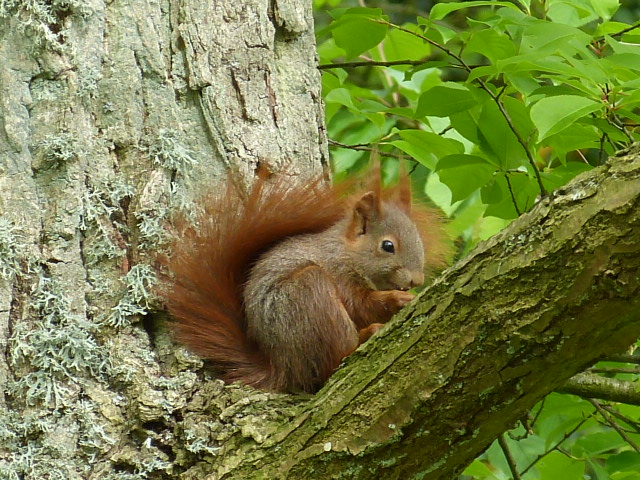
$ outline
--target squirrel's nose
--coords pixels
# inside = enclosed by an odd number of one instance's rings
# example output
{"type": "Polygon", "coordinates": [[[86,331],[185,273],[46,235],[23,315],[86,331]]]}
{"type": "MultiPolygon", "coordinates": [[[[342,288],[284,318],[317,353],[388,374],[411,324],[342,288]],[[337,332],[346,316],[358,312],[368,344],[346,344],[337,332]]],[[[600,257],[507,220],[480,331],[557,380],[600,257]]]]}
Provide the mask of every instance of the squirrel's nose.
{"type": "Polygon", "coordinates": [[[413,272],[411,276],[411,284],[410,282],[411,287],[409,288],[413,288],[423,284],[424,282],[424,273],[422,272],[413,272]]]}

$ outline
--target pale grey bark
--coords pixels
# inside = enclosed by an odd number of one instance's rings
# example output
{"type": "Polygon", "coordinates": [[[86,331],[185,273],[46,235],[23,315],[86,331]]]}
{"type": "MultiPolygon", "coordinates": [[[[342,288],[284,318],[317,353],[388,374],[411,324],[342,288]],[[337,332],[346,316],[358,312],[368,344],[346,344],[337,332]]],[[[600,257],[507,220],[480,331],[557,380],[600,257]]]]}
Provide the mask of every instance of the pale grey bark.
{"type": "Polygon", "coordinates": [[[327,147],[310,3],[290,0],[106,2],[91,0],[13,2],[0,0],[0,346],[4,355],[0,356],[0,478],[146,478],[154,472],[179,472],[171,463],[172,455],[146,424],[168,420],[189,402],[199,377],[182,367],[199,363],[194,357],[176,361],[165,343],[153,336],[153,321],[140,321],[149,310],[154,270],[148,266],[164,239],[167,214],[173,208],[192,208],[191,199],[230,173],[249,182],[258,163],[294,174],[316,175],[327,168],[327,147]]]}

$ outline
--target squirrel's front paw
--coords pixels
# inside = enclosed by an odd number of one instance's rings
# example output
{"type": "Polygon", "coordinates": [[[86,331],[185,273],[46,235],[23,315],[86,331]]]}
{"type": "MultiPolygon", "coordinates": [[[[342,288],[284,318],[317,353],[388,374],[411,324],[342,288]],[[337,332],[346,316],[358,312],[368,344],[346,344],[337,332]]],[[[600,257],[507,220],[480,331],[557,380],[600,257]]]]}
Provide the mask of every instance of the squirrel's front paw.
{"type": "Polygon", "coordinates": [[[375,293],[379,300],[385,304],[386,308],[394,312],[394,313],[398,311],[410,302],[415,298],[414,294],[407,291],[397,290],[390,290],[386,291],[379,291],[375,293]]]}
{"type": "Polygon", "coordinates": [[[397,290],[393,290],[391,297],[393,302],[395,306],[397,306],[398,310],[402,308],[412,301],[415,297],[415,294],[411,293],[412,292],[397,290]]]}

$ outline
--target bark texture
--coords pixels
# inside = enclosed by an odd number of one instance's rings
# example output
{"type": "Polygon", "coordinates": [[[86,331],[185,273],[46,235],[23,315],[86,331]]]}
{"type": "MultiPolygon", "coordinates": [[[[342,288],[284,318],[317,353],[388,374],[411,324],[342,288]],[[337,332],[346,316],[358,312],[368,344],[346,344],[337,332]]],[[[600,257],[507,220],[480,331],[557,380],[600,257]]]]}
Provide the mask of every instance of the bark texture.
{"type": "Polygon", "coordinates": [[[417,301],[402,312],[386,329],[352,355],[317,396],[302,404],[294,419],[245,443],[220,444],[225,460],[211,470],[210,478],[268,478],[453,479],[502,432],[510,427],[544,395],[609,352],[621,351],[640,336],[640,147],[605,166],[581,176],[473,252],[468,258],[446,271],[417,301]]]}
{"type": "Polygon", "coordinates": [[[0,350],[0,478],[116,479],[165,477],[180,470],[173,466],[174,455],[152,427],[186,405],[199,380],[195,373],[175,367],[199,363],[193,356],[176,361],[148,321],[140,321],[150,310],[154,276],[148,260],[164,242],[166,218],[171,208],[192,208],[191,199],[229,173],[249,182],[258,162],[295,174],[316,175],[326,168],[327,152],[310,3],[287,0],[217,1],[158,1],[140,2],[89,0],[15,2],[0,0],[0,350]],[[163,364],[166,353],[173,363],[163,364]]]}

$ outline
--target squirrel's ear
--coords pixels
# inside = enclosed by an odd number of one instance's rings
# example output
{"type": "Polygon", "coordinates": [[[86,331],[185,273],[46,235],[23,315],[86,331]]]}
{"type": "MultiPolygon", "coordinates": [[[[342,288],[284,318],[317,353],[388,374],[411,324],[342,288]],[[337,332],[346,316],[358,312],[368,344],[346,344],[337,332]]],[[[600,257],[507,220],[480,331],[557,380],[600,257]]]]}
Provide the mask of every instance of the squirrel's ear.
{"type": "Polygon", "coordinates": [[[411,212],[412,199],[411,180],[406,170],[404,162],[401,163],[398,190],[398,200],[400,208],[404,210],[409,216],[411,212]]]}
{"type": "Polygon", "coordinates": [[[367,229],[370,222],[380,216],[382,207],[380,197],[373,192],[370,191],[361,196],[355,204],[353,208],[353,213],[351,222],[349,226],[348,235],[349,239],[355,239],[356,237],[367,233],[367,229]]]}

